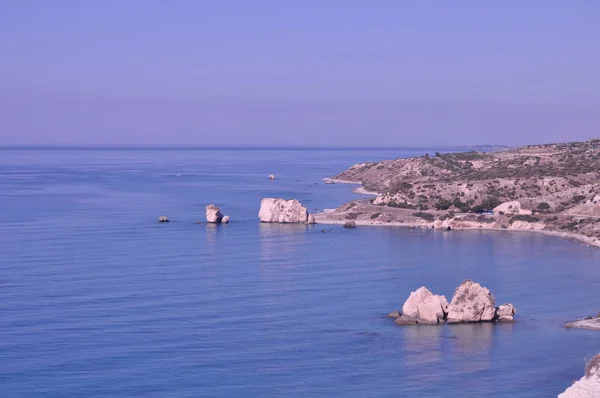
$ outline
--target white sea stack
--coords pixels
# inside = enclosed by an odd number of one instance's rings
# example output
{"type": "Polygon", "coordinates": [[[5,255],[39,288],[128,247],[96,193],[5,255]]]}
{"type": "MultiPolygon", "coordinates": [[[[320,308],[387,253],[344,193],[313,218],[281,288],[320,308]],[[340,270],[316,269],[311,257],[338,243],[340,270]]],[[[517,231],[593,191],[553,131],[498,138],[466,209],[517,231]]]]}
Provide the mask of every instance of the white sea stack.
{"type": "Polygon", "coordinates": [[[265,198],[261,200],[261,205],[258,216],[260,221],[266,223],[307,223],[313,219],[309,220],[309,214],[306,208],[297,199],[287,200],[279,198],[265,198]]]}
{"type": "Polygon", "coordinates": [[[425,287],[421,287],[410,294],[403,306],[401,311],[402,315],[416,320],[417,324],[437,324],[439,321],[444,319],[445,308],[448,304],[446,298],[443,296],[435,295],[425,287]]]}
{"type": "Polygon", "coordinates": [[[206,219],[208,223],[219,223],[222,221],[223,217],[219,207],[213,204],[209,204],[206,208],[206,219]]]}
{"type": "Polygon", "coordinates": [[[448,307],[448,312],[447,319],[448,323],[475,322],[486,321],[490,321],[494,319],[496,312],[495,303],[495,299],[491,292],[486,288],[477,283],[470,280],[465,280],[455,291],[454,295],[451,302],[448,307]]]}

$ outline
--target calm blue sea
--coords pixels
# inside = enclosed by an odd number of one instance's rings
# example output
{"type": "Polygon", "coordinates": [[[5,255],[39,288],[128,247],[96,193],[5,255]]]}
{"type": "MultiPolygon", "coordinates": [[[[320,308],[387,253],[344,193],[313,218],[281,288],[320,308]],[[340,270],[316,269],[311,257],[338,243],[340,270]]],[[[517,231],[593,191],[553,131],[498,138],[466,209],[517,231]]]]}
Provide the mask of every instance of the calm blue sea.
{"type": "Polygon", "coordinates": [[[383,397],[553,397],[583,375],[584,361],[600,351],[600,332],[564,329],[563,322],[599,312],[600,252],[569,241],[534,234],[501,232],[448,232],[369,227],[345,230],[338,226],[263,225],[256,220],[261,197],[298,198],[312,210],[330,208],[356,197],[348,185],[325,185],[321,180],[355,163],[435,152],[436,148],[351,150],[345,149],[0,149],[0,397],[303,397],[314,396],[383,397]],[[489,286],[499,302],[512,302],[518,308],[517,324],[398,327],[384,315],[400,307],[411,291],[423,285],[450,298],[455,287],[467,277],[489,286]],[[200,225],[206,204],[217,203],[231,218],[230,225],[200,225]],[[159,215],[170,216],[172,223],[157,224],[159,215]],[[276,181],[266,180],[270,173],[276,174],[276,181]]]}

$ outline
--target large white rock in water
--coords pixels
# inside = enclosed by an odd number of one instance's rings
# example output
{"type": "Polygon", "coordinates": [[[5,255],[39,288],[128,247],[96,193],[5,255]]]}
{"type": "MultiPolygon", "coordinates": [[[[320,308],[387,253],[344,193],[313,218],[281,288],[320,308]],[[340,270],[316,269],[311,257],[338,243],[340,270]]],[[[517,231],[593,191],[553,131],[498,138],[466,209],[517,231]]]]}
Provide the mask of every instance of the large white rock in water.
{"type": "Polygon", "coordinates": [[[486,288],[477,283],[470,280],[465,280],[455,291],[454,295],[451,302],[448,307],[448,312],[447,319],[448,323],[491,321],[494,317],[496,312],[495,303],[495,299],[491,292],[486,288]]]}
{"type": "Polygon", "coordinates": [[[223,214],[221,212],[219,207],[213,204],[209,204],[206,208],[206,219],[208,223],[219,223],[221,222],[223,218],[223,214]]]}
{"type": "Polygon", "coordinates": [[[595,398],[600,397],[600,353],[587,363],[585,370],[585,375],[571,386],[565,390],[562,394],[558,395],[558,398],[595,398]]]}
{"type": "Polygon", "coordinates": [[[306,208],[296,199],[288,200],[278,198],[264,198],[261,202],[260,210],[258,215],[261,222],[270,223],[305,223],[309,222],[309,214],[306,208]]]}
{"type": "Polygon", "coordinates": [[[416,323],[435,324],[444,319],[445,311],[448,305],[446,298],[443,296],[435,295],[425,287],[421,287],[415,291],[410,293],[409,297],[404,304],[401,311],[403,316],[415,319],[416,323]]]}

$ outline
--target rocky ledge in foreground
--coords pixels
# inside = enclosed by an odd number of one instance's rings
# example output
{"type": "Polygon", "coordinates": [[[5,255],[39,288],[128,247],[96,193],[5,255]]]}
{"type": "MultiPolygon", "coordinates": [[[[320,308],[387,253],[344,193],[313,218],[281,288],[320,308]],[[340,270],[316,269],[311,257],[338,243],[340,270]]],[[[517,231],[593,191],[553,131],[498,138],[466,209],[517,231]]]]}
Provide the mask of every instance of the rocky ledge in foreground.
{"type": "Polygon", "coordinates": [[[600,313],[595,317],[586,317],[586,318],[567,323],[565,328],[576,328],[594,330],[600,330],[600,313]]]}
{"type": "Polygon", "coordinates": [[[566,389],[563,393],[558,396],[558,398],[595,398],[600,397],[600,353],[587,363],[584,376],[570,387],[566,389]]]}
{"type": "Polygon", "coordinates": [[[287,200],[279,198],[262,198],[261,205],[258,216],[261,222],[266,223],[297,223],[314,224],[315,220],[314,216],[308,212],[306,208],[297,199],[287,200]]]}
{"type": "Polygon", "coordinates": [[[515,308],[512,304],[504,304],[498,307],[495,306],[495,298],[489,290],[478,283],[466,279],[455,291],[451,302],[449,304],[445,296],[434,294],[425,287],[421,287],[415,291],[410,293],[409,297],[404,304],[401,311],[394,311],[387,316],[396,318],[395,323],[400,325],[415,324],[422,324],[433,325],[445,322],[450,323],[493,322],[514,322],[515,308]]]}

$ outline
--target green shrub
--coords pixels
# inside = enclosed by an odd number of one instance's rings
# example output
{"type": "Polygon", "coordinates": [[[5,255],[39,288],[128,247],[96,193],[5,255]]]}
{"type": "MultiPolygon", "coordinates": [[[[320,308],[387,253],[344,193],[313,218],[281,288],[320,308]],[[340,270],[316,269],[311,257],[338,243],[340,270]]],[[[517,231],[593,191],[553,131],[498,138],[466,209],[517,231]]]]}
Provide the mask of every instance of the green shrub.
{"type": "Polygon", "coordinates": [[[430,213],[420,212],[415,212],[417,213],[412,213],[412,216],[424,219],[424,220],[432,222],[435,220],[435,216],[434,215],[430,213]]]}
{"type": "Polygon", "coordinates": [[[449,209],[452,204],[453,204],[450,200],[446,199],[441,199],[433,206],[438,210],[445,210],[449,209]]]}
{"type": "Polygon", "coordinates": [[[415,209],[416,207],[404,201],[405,202],[399,202],[391,201],[387,203],[387,206],[396,208],[409,209],[415,209]]]}
{"type": "Polygon", "coordinates": [[[510,221],[511,224],[515,222],[516,221],[535,222],[539,222],[540,220],[539,218],[529,215],[517,215],[513,217],[512,217],[510,221]]]}

